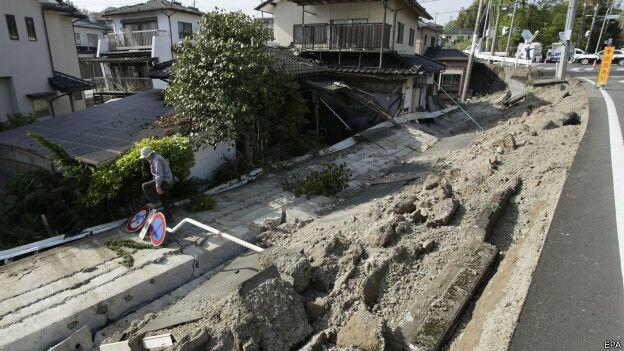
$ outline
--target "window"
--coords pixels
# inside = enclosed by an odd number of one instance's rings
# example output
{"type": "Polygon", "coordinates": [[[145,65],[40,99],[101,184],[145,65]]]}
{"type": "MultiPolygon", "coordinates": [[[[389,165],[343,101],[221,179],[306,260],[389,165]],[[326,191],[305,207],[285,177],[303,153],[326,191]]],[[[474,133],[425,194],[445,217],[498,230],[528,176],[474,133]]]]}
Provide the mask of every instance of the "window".
{"type": "Polygon", "coordinates": [[[192,33],[192,25],[191,23],[181,22],[179,20],[178,25],[178,30],[179,38],[181,39],[190,36],[192,33]]]}
{"type": "Polygon", "coordinates": [[[74,101],[78,101],[83,99],[82,93],[81,91],[77,91],[72,93],[72,98],[74,101]]]}
{"type": "Polygon", "coordinates": [[[402,44],[403,43],[404,29],[404,24],[400,22],[397,22],[397,34],[396,43],[402,44]]]}
{"type": "Polygon", "coordinates": [[[436,43],[436,37],[432,36],[431,39],[431,45],[429,46],[434,47],[435,47],[436,43]]]}
{"type": "Polygon", "coordinates": [[[34,22],[33,18],[29,17],[25,17],[25,22],[27,30],[28,38],[31,41],[37,41],[37,38],[35,29],[34,22]]]}
{"type": "Polygon", "coordinates": [[[8,29],[9,37],[12,40],[19,40],[19,36],[16,23],[15,16],[13,15],[6,14],[5,16],[7,24],[8,29]]]}
{"type": "Polygon", "coordinates": [[[428,35],[426,35],[425,34],[424,39],[423,43],[425,47],[427,44],[428,39],[428,35]]]}
{"type": "Polygon", "coordinates": [[[443,73],[440,78],[440,82],[439,86],[445,91],[451,95],[457,96],[460,90],[460,86],[462,77],[462,74],[443,73]]]}
{"type": "Polygon", "coordinates": [[[411,28],[409,30],[409,42],[408,40],[409,46],[414,46],[415,29],[411,28]]]}
{"type": "Polygon", "coordinates": [[[136,18],[124,20],[121,20],[122,30],[126,28],[130,31],[137,31],[158,30],[158,25],[156,17],[150,17],[148,18],[136,18]]]}
{"type": "Polygon", "coordinates": [[[38,117],[50,116],[49,105],[47,99],[39,98],[35,98],[37,99],[32,99],[33,109],[33,113],[38,117]]]}
{"type": "Polygon", "coordinates": [[[81,41],[80,34],[78,33],[74,33],[75,41],[76,45],[81,45],[81,41]]]}
{"type": "Polygon", "coordinates": [[[96,34],[87,34],[87,40],[88,46],[91,46],[96,47],[98,43],[98,35],[96,34]]]}

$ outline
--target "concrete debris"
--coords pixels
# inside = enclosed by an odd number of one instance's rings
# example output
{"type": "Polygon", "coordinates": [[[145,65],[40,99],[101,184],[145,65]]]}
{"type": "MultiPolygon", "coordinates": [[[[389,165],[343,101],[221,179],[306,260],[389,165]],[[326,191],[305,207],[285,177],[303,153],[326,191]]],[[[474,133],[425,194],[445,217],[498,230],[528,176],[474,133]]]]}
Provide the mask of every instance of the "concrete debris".
{"type": "Polygon", "coordinates": [[[432,174],[428,175],[423,183],[423,190],[429,190],[434,188],[437,187],[441,179],[440,177],[436,175],[432,174]]]}
{"type": "MultiPolygon", "coordinates": [[[[287,207],[289,195],[268,177],[250,185],[260,194],[269,183],[275,187],[273,196],[251,201],[240,201],[251,193],[240,187],[228,202],[232,208],[219,218],[205,213],[205,219],[227,223],[243,215],[256,219],[256,227],[248,228],[243,220],[238,221],[242,233],[267,248],[259,257],[260,273],[255,265],[250,275],[229,286],[230,293],[195,299],[174,299],[168,314],[152,308],[159,317],[140,319],[109,334],[108,343],[127,338],[133,346],[147,337],[171,332],[174,340],[173,350],[288,350],[300,348],[307,351],[347,349],[372,350],[408,349],[408,344],[420,350],[436,350],[451,334],[466,304],[481,284],[498,251],[517,250],[529,228],[547,229],[545,210],[552,211],[587,118],[581,87],[569,85],[564,98],[558,86],[528,87],[526,94],[510,98],[511,107],[494,107],[492,102],[502,98],[498,95],[473,99],[465,108],[487,130],[475,134],[475,125],[452,114],[441,116],[432,123],[416,125],[405,124],[399,129],[383,129],[373,143],[358,143],[346,151],[321,159],[342,160],[361,174],[338,199],[322,202],[317,197],[301,198],[298,209],[287,207]],[[146,322],[193,310],[192,317],[157,329],[140,329],[146,322]],[[275,205],[289,209],[288,218],[278,215],[275,205]],[[387,160],[390,148],[401,155],[387,160]],[[427,133],[445,137],[436,142],[427,133]],[[401,171],[390,171],[400,161],[401,171]],[[306,221],[290,219],[298,214],[306,221]]],[[[220,254],[211,255],[212,237],[196,250],[207,252],[182,260],[178,250],[165,257],[153,249],[160,263],[149,266],[159,270],[153,280],[131,291],[132,306],[100,300],[87,308],[100,318],[92,324],[94,332],[106,323],[106,318],[124,318],[122,314],[110,315],[122,306],[126,312],[150,302],[141,291],[173,289],[183,283],[212,269],[220,254]],[[161,268],[174,262],[182,268],[175,270],[161,268]]],[[[1,307],[20,300],[21,296],[0,292],[0,328],[22,328],[21,319],[33,322],[24,311],[1,307]]],[[[481,318],[485,326],[492,318],[502,326],[514,323],[518,315],[501,313],[481,318]]],[[[312,159],[301,164],[302,172],[319,165],[320,160],[312,159]]],[[[18,351],[27,351],[25,337],[15,338],[18,351]]],[[[510,304],[518,312],[523,300],[517,297],[510,304]]],[[[46,293],[41,289],[19,293],[36,296],[46,293]]],[[[116,274],[118,265],[99,274],[103,276],[116,274]]],[[[76,320],[59,318],[62,329],[76,320]]],[[[539,253],[539,247],[535,247],[522,258],[539,253]]],[[[97,289],[84,296],[102,296],[97,289]]],[[[45,335],[35,329],[29,335],[45,335]]],[[[464,347],[458,350],[492,349],[464,347]]]]}
{"type": "Polygon", "coordinates": [[[375,304],[379,295],[380,290],[383,279],[387,271],[388,267],[388,261],[382,263],[370,271],[361,283],[359,287],[358,292],[360,296],[366,305],[371,306],[375,304]]]}
{"type": "Polygon", "coordinates": [[[418,315],[418,310],[408,311],[405,317],[393,335],[399,335],[398,341],[405,345],[413,345],[419,350],[427,351],[438,350],[460,317],[463,310],[477,289],[493,262],[498,252],[496,248],[489,244],[482,244],[468,257],[459,273],[445,292],[428,306],[424,315],[422,322],[416,320],[411,316],[418,315]]]}
{"type": "Polygon", "coordinates": [[[338,332],[336,344],[341,347],[355,348],[364,351],[381,351],[385,350],[385,325],[383,320],[375,315],[364,310],[360,310],[351,316],[345,326],[338,332]]]}
{"type": "Polygon", "coordinates": [[[516,142],[514,136],[510,134],[506,134],[503,138],[496,140],[493,144],[492,142],[492,147],[495,148],[501,147],[504,150],[511,151],[516,149],[516,142]]]}
{"type": "Polygon", "coordinates": [[[263,251],[259,256],[259,261],[261,268],[267,268],[273,265],[277,268],[281,278],[292,285],[296,292],[301,292],[306,289],[310,281],[312,268],[309,261],[301,252],[297,252],[293,250],[284,250],[281,248],[273,248],[263,251]]]}
{"type": "Polygon", "coordinates": [[[394,212],[398,214],[407,214],[415,211],[416,207],[415,203],[416,199],[405,199],[407,200],[403,200],[396,204],[394,208],[394,212]]]}
{"type": "Polygon", "coordinates": [[[225,327],[225,333],[231,332],[235,345],[245,345],[244,350],[289,350],[294,346],[306,340],[312,331],[307,319],[301,297],[297,294],[290,284],[279,278],[273,278],[244,293],[239,292],[228,298],[219,313],[219,325],[225,327]]]}
{"type": "Polygon", "coordinates": [[[328,308],[327,304],[327,300],[319,297],[313,301],[309,301],[305,303],[305,310],[308,317],[308,320],[312,323],[320,318],[327,312],[328,308]]]}
{"type": "Polygon", "coordinates": [[[444,199],[433,206],[427,220],[426,225],[430,227],[437,227],[447,225],[453,217],[457,210],[459,206],[458,202],[453,199],[444,199]]]}
{"type": "Polygon", "coordinates": [[[369,244],[374,247],[385,247],[396,238],[396,227],[397,225],[396,221],[396,217],[390,217],[379,225],[373,228],[372,233],[369,234],[369,244]]]}
{"type": "Polygon", "coordinates": [[[311,338],[299,351],[326,351],[327,349],[326,345],[331,344],[335,344],[336,340],[336,335],[337,333],[336,328],[332,327],[324,330],[318,333],[311,338]]]}

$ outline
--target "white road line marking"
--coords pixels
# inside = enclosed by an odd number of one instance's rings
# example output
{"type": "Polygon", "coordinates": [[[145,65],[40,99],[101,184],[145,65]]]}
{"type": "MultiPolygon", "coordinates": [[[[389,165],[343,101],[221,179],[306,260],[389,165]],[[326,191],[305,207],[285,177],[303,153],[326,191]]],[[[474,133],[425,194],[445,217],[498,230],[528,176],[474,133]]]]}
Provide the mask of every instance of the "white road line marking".
{"type": "MultiPolygon", "coordinates": [[[[611,97],[605,89],[599,88],[600,91],[606,103],[608,118],[611,159],[616,221],[622,277],[624,278],[624,140],[622,135],[616,108],[614,102],[611,97]]],[[[589,79],[583,78],[588,81],[593,84],[589,79]]]]}

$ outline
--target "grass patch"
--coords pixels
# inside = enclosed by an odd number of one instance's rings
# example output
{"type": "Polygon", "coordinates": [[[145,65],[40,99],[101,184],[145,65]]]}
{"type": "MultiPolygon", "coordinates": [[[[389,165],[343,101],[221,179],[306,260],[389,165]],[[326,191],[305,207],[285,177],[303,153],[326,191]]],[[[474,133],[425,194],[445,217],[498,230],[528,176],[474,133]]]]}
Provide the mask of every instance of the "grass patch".
{"type": "Polygon", "coordinates": [[[159,248],[149,244],[141,243],[132,240],[124,239],[122,240],[118,240],[110,241],[106,243],[106,247],[117,254],[118,257],[122,258],[122,263],[125,267],[129,268],[133,266],[134,260],[132,254],[139,250],[150,249],[155,249],[159,248]]]}
{"type": "Polygon", "coordinates": [[[287,182],[283,187],[285,190],[290,191],[298,196],[305,195],[309,196],[316,195],[320,195],[330,197],[335,195],[346,188],[348,180],[350,175],[346,168],[346,164],[327,163],[323,165],[324,169],[320,171],[315,171],[309,174],[306,178],[292,182],[287,182]]]}
{"type": "Polygon", "coordinates": [[[208,211],[214,209],[216,205],[216,202],[209,194],[199,193],[194,195],[189,198],[189,203],[184,206],[187,211],[194,212],[208,211]]]}

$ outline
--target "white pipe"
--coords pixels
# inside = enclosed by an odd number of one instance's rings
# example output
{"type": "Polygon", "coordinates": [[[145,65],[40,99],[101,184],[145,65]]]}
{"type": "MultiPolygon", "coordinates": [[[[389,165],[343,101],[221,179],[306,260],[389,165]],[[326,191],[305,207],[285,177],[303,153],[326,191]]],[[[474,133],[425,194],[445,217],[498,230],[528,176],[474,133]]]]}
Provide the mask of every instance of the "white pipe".
{"type": "Polygon", "coordinates": [[[248,248],[257,252],[261,252],[265,250],[264,249],[233,236],[220,231],[214,228],[197,221],[190,218],[184,218],[182,221],[172,228],[166,228],[167,232],[174,233],[184,225],[182,224],[188,223],[210,232],[225,239],[232,241],[240,245],[248,248]]]}

